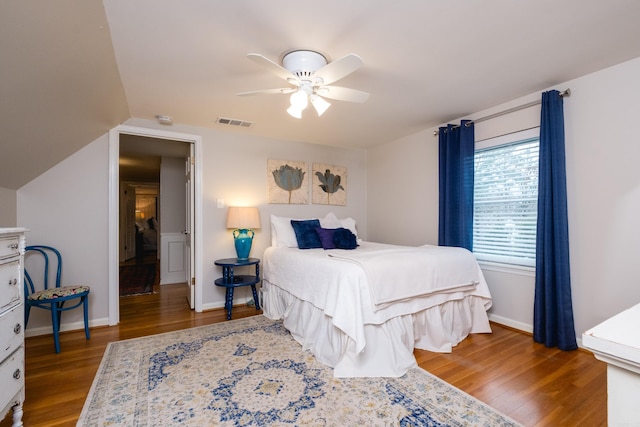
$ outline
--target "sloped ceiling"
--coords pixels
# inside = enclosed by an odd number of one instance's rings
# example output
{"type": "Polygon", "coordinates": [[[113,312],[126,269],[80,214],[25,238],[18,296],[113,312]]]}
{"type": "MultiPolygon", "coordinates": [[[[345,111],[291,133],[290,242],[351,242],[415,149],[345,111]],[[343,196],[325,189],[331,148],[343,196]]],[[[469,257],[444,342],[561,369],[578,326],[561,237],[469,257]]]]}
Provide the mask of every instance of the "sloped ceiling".
{"type": "Polygon", "coordinates": [[[88,0],[24,1],[0,2],[0,123],[3,166],[0,170],[0,187],[18,188],[128,117],[152,119],[157,114],[172,116],[174,122],[288,140],[362,148],[388,142],[453,119],[640,56],[640,2],[633,0],[524,0],[448,1],[329,0],[313,3],[288,0],[88,0]],[[362,56],[365,66],[335,84],[369,92],[372,97],[364,104],[333,101],[330,109],[320,118],[309,108],[298,121],[287,114],[288,98],[285,94],[238,98],[237,92],[283,87],[287,83],[246,58],[247,53],[258,53],[278,62],[284,53],[293,49],[312,49],[325,54],[331,62],[351,52],[362,56]],[[230,128],[214,123],[218,115],[256,123],[250,128],[230,128]]]}
{"type": "Polygon", "coordinates": [[[3,159],[0,171],[0,187],[16,189],[33,179],[129,117],[129,110],[115,60],[110,35],[102,2],[94,0],[88,1],[61,0],[51,1],[23,0],[0,2],[0,133],[0,150],[3,159]]]}

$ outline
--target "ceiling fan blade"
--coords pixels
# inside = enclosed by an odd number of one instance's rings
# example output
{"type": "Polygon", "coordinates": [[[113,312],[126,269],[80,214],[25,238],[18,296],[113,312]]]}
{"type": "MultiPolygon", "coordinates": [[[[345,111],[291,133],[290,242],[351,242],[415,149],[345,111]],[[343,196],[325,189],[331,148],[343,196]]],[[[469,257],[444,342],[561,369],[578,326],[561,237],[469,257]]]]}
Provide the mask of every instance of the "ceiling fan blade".
{"type": "Polygon", "coordinates": [[[359,102],[361,103],[367,101],[371,95],[369,93],[353,89],[335,86],[323,86],[316,90],[317,94],[323,97],[342,101],[355,102],[359,102]]]}
{"type": "Polygon", "coordinates": [[[251,53],[246,56],[259,65],[267,69],[279,77],[285,80],[293,79],[298,80],[297,76],[292,73],[283,67],[260,54],[251,53]]]}
{"type": "Polygon", "coordinates": [[[254,95],[273,94],[287,94],[292,93],[297,89],[293,88],[279,88],[275,89],[269,89],[252,91],[237,93],[237,96],[250,96],[254,95]]]}
{"type": "Polygon", "coordinates": [[[323,84],[330,84],[342,78],[355,71],[363,65],[362,59],[357,54],[349,54],[324,66],[318,70],[313,75],[313,77],[319,77],[323,80],[323,84]]]}

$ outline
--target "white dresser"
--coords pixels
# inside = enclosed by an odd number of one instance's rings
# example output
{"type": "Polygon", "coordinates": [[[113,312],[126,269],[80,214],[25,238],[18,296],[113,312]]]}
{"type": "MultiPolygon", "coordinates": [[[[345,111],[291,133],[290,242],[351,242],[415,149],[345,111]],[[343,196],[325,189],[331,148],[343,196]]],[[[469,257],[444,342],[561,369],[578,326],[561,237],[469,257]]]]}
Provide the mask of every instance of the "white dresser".
{"type": "Polygon", "coordinates": [[[608,426],[640,426],[640,334],[637,329],[640,324],[640,304],[637,304],[594,327],[582,335],[582,342],[585,347],[593,352],[596,358],[607,363],[608,426]]]}
{"type": "Polygon", "coordinates": [[[25,228],[0,228],[0,421],[13,407],[13,427],[22,426],[23,403],[25,395],[24,390],[25,383],[24,376],[24,319],[23,294],[23,268],[25,244],[25,228]]]}

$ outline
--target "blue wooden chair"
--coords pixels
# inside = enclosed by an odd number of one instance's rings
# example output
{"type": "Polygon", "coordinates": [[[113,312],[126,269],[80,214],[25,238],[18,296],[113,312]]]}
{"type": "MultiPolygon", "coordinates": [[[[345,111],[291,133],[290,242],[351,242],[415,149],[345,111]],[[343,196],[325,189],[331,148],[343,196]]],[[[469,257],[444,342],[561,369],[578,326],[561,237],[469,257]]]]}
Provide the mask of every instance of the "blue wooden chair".
{"type": "Polygon", "coordinates": [[[27,325],[31,308],[35,307],[50,310],[51,314],[55,349],[56,353],[60,353],[59,332],[62,312],[73,309],[83,304],[84,318],[84,324],[86,339],[90,339],[90,335],[88,323],[88,296],[90,292],[90,287],[85,285],[61,286],[62,262],[62,257],[59,251],[50,246],[37,245],[25,247],[25,260],[29,254],[38,255],[39,260],[34,260],[35,256],[29,256],[31,262],[41,275],[42,281],[36,286],[31,276],[25,267],[24,275],[25,305],[25,330],[27,325]],[[64,307],[66,301],[72,301],[75,305],[64,307]]]}

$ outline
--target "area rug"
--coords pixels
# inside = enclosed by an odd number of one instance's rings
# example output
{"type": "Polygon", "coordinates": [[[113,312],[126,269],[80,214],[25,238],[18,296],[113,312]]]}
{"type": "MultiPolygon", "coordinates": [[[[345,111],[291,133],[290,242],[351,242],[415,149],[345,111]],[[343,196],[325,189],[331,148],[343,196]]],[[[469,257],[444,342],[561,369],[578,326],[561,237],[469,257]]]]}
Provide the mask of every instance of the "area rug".
{"type": "Polygon", "coordinates": [[[156,264],[135,264],[137,265],[121,266],[119,272],[119,282],[120,296],[128,296],[152,293],[155,279],[156,269],[156,264]]]}
{"type": "Polygon", "coordinates": [[[518,424],[490,407],[419,368],[412,369],[401,378],[334,378],[332,369],[318,362],[294,340],[282,324],[259,316],[108,344],[77,425],[85,426],[390,426],[514,426],[518,424]]]}

